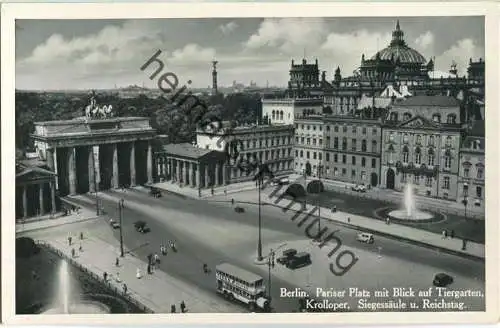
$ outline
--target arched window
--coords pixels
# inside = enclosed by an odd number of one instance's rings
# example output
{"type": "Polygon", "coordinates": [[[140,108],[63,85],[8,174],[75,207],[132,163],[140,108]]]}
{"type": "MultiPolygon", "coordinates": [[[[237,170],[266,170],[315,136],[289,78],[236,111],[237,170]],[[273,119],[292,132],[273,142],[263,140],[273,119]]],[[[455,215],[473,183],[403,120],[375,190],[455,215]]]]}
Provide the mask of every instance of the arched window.
{"type": "Polygon", "coordinates": [[[342,150],[346,150],[347,148],[347,139],[345,136],[342,140],[342,150]]]}
{"type": "Polygon", "coordinates": [[[441,121],[441,115],[436,113],[437,114],[433,114],[432,118],[434,122],[436,122],[440,123],[441,121]]]}
{"type": "Polygon", "coordinates": [[[283,113],[284,115],[283,111],[280,111],[280,120],[283,120],[283,113]]]}
{"type": "Polygon", "coordinates": [[[366,158],[364,157],[362,157],[361,163],[362,167],[365,167],[366,163],[366,158]]]}
{"type": "Polygon", "coordinates": [[[403,163],[408,163],[409,159],[409,151],[407,147],[405,146],[403,149],[403,154],[402,152],[403,158],[403,163]]]}
{"type": "Polygon", "coordinates": [[[300,157],[303,158],[303,150],[301,150],[300,153],[300,157]]]}
{"type": "Polygon", "coordinates": [[[450,124],[455,124],[456,122],[456,115],[454,114],[451,114],[447,115],[447,123],[450,124]]]}
{"type": "Polygon", "coordinates": [[[362,152],[366,152],[367,150],[367,144],[366,140],[362,140],[362,144],[361,149],[362,152]]]}
{"type": "Polygon", "coordinates": [[[428,165],[430,166],[434,166],[434,162],[435,158],[434,150],[432,148],[428,150],[428,165]]]}
{"type": "Polygon", "coordinates": [[[434,136],[431,135],[429,138],[429,145],[434,146],[435,142],[435,140],[434,136]]]}
{"type": "Polygon", "coordinates": [[[276,115],[275,111],[273,109],[272,114],[272,119],[275,120],[276,119],[275,115],[276,115]]]}
{"type": "Polygon", "coordinates": [[[421,164],[421,151],[419,147],[417,147],[415,151],[415,163],[417,164],[421,164]]]}
{"type": "Polygon", "coordinates": [[[372,142],[372,152],[375,152],[373,153],[377,152],[377,142],[378,141],[374,140],[372,142]]]}

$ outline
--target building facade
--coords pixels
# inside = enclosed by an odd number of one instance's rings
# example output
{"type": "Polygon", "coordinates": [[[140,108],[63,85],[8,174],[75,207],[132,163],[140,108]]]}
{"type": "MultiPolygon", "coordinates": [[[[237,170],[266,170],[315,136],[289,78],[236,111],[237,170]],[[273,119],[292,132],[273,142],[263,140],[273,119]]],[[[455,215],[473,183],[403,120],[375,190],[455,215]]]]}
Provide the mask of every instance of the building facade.
{"type": "Polygon", "coordinates": [[[444,96],[416,96],[394,103],[383,125],[382,150],[382,186],[400,191],[409,183],[417,194],[455,200],[457,196],[459,160],[458,156],[461,138],[460,103],[456,98],[444,96]]]}
{"type": "Polygon", "coordinates": [[[270,123],[274,125],[279,124],[284,124],[288,125],[293,124],[295,116],[300,115],[322,114],[323,110],[323,98],[315,97],[317,98],[289,98],[267,99],[262,99],[262,117],[268,119],[270,123]]]}
{"type": "Polygon", "coordinates": [[[131,186],[153,182],[152,140],[155,135],[155,131],[150,125],[148,118],[132,117],[121,118],[97,119],[78,118],[73,120],[40,122],[35,122],[35,132],[31,135],[40,158],[46,162],[49,170],[56,174],[55,186],[60,196],[72,195],[105,189],[118,188],[124,185],[131,186]]]}
{"type": "Polygon", "coordinates": [[[378,186],[380,182],[381,126],[381,121],[377,118],[360,118],[329,115],[321,116],[308,116],[297,118],[295,125],[295,172],[312,176],[358,184],[378,186]]]}
{"type": "Polygon", "coordinates": [[[246,181],[252,179],[254,175],[246,175],[237,165],[238,163],[249,162],[258,162],[267,163],[270,169],[277,175],[288,174],[293,171],[293,140],[294,130],[293,125],[272,124],[252,125],[247,125],[231,127],[228,122],[224,122],[224,127],[215,133],[205,130],[199,130],[197,133],[197,147],[210,150],[216,150],[231,155],[233,150],[237,150],[238,159],[232,158],[228,160],[229,177],[231,182],[235,182],[246,181]]]}
{"type": "Polygon", "coordinates": [[[458,194],[457,201],[469,208],[474,207],[480,207],[484,208],[485,204],[485,146],[484,121],[476,121],[472,127],[468,130],[460,148],[459,163],[460,166],[458,182],[458,194]]]}

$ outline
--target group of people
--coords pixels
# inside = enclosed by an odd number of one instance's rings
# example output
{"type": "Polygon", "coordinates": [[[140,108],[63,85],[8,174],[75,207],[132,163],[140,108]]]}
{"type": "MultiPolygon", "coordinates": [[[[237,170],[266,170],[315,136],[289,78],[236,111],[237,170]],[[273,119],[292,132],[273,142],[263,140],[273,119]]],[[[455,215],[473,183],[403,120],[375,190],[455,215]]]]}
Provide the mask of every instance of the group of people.
{"type": "MultiPolygon", "coordinates": [[[[187,308],[186,309],[186,305],[184,301],[181,301],[180,305],[181,313],[185,313],[187,308]]],[[[174,303],[172,306],[171,304],[171,313],[176,313],[176,307],[174,303]]]]}
{"type": "MultiPolygon", "coordinates": [[[[71,246],[73,245],[73,240],[72,236],[68,236],[68,245],[71,246]]],[[[72,248],[71,251],[71,256],[74,257],[76,256],[76,252],[75,248],[72,248]]],[[[84,232],[80,232],[80,240],[81,242],[84,238],[83,233],[84,232]]],[[[80,243],[79,247],[79,251],[82,252],[83,252],[83,247],[81,243],[80,241],[80,243]]]]}

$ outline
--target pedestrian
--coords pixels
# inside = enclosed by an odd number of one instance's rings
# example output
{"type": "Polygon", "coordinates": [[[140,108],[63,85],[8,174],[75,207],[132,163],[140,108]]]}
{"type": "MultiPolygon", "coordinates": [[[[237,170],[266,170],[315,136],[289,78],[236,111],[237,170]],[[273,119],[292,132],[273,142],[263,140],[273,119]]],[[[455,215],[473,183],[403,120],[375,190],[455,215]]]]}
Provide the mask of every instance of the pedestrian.
{"type": "Polygon", "coordinates": [[[75,257],[75,250],[73,247],[71,251],[72,257],[75,257]]]}
{"type": "Polygon", "coordinates": [[[231,202],[234,206],[234,198],[233,199],[232,197],[231,202]]]}
{"type": "Polygon", "coordinates": [[[126,296],[128,289],[128,288],[126,284],[123,284],[123,292],[126,296]]]}
{"type": "Polygon", "coordinates": [[[208,273],[208,268],[207,264],[203,264],[203,270],[205,274],[208,273]]]}
{"type": "Polygon", "coordinates": [[[115,277],[116,282],[121,283],[121,279],[118,271],[116,274],[116,279],[115,277]]]}
{"type": "Polygon", "coordinates": [[[224,192],[224,193],[227,197],[227,191],[225,187],[224,192]]]}
{"type": "Polygon", "coordinates": [[[80,240],[83,240],[84,239],[83,234],[83,232],[80,232],[80,240]]]}
{"type": "Polygon", "coordinates": [[[155,264],[160,264],[160,258],[156,252],[154,256],[155,264]]]}
{"type": "Polygon", "coordinates": [[[68,238],[68,243],[70,247],[72,243],[72,238],[70,235],[68,238]]]}
{"type": "Polygon", "coordinates": [[[462,250],[466,250],[466,248],[467,240],[465,239],[463,239],[462,246],[462,250]]]}
{"type": "Polygon", "coordinates": [[[82,252],[83,252],[83,248],[81,242],[79,246],[79,251],[82,252]]]}
{"type": "Polygon", "coordinates": [[[452,229],[450,233],[450,237],[453,239],[455,235],[455,231],[452,229]]]}
{"type": "Polygon", "coordinates": [[[148,264],[151,264],[152,260],[152,256],[154,256],[150,253],[147,257],[148,261],[148,264]]]}
{"type": "Polygon", "coordinates": [[[104,272],[103,275],[104,280],[106,283],[108,275],[107,272],[104,272]]]}
{"type": "Polygon", "coordinates": [[[444,238],[447,238],[448,237],[448,233],[446,229],[444,231],[444,238]]]}
{"type": "Polygon", "coordinates": [[[136,277],[137,279],[141,279],[142,278],[142,274],[140,269],[138,267],[136,270],[136,277]]]}
{"type": "Polygon", "coordinates": [[[211,190],[211,194],[213,197],[214,193],[214,190],[212,186],[211,190]]]}
{"type": "Polygon", "coordinates": [[[443,230],[442,233],[442,239],[445,239],[446,237],[446,230],[443,230]]]}
{"type": "Polygon", "coordinates": [[[388,216],[386,219],[386,224],[389,225],[390,223],[390,219],[388,216]]]}
{"type": "Polygon", "coordinates": [[[152,271],[151,266],[149,263],[147,266],[147,272],[148,274],[152,274],[152,271]]]}
{"type": "Polygon", "coordinates": [[[175,305],[171,305],[171,313],[176,313],[176,309],[175,305]]]}
{"type": "Polygon", "coordinates": [[[116,267],[119,267],[119,259],[120,258],[116,257],[115,264],[116,267]]]}
{"type": "Polygon", "coordinates": [[[181,312],[184,313],[185,313],[186,306],[184,301],[181,301],[180,306],[181,312]]]}
{"type": "Polygon", "coordinates": [[[351,219],[350,221],[350,217],[347,217],[347,222],[350,223],[351,219]]]}

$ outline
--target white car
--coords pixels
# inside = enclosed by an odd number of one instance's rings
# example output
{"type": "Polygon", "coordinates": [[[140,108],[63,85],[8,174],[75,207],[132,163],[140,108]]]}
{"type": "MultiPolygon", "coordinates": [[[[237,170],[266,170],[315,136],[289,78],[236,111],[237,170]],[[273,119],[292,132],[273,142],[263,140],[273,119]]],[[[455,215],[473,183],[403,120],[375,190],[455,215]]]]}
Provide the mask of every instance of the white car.
{"type": "Polygon", "coordinates": [[[120,228],[120,224],[116,221],[114,219],[110,219],[109,222],[111,226],[113,229],[117,229],[120,228]]]}
{"type": "Polygon", "coordinates": [[[287,185],[291,182],[290,181],[288,177],[284,177],[280,179],[279,182],[280,185],[287,185]]]}
{"type": "Polygon", "coordinates": [[[354,191],[361,192],[366,192],[366,186],[364,185],[356,185],[352,187],[353,192],[354,191]]]}
{"type": "Polygon", "coordinates": [[[372,234],[368,233],[358,233],[356,239],[357,241],[365,243],[371,244],[374,242],[374,238],[372,234]]]}

